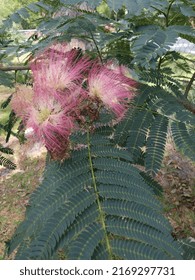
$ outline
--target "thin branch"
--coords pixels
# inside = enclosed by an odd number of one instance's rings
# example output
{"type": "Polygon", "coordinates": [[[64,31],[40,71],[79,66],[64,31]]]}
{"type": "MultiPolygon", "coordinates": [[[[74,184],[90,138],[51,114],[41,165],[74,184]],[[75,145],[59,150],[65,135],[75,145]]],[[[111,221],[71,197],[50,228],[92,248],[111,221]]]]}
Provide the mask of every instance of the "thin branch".
{"type": "Polygon", "coordinates": [[[93,44],[94,43],[98,53],[101,63],[103,64],[103,61],[101,53],[95,39],[92,32],[90,32],[92,40],[93,40],[93,44]]]}
{"type": "Polygon", "coordinates": [[[27,64],[26,66],[19,65],[17,66],[8,66],[4,67],[2,66],[0,67],[0,71],[11,71],[26,70],[30,70],[30,68],[27,64]]]}
{"type": "Polygon", "coordinates": [[[188,94],[189,92],[195,79],[195,72],[194,72],[186,88],[184,95],[184,96],[187,100],[188,94]]]}
{"type": "Polygon", "coordinates": [[[90,141],[90,133],[88,128],[87,135],[88,151],[89,163],[91,171],[92,181],[93,181],[94,191],[96,196],[97,204],[99,212],[99,216],[101,224],[102,227],[105,235],[105,241],[107,249],[108,255],[109,255],[109,259],[112,259],[112,251],[109,240],[106,227],[105,220],[105,215],[100,202],[100,199],[97,187],[95,174],[94,172],[94,168],[92,160],[92,155],[90,141]]]}
{"type": "Polygon", "coordinates": [[[156,85],[159,86],[160,86],[160,75],[161,65],[163,60],[161,56],[159,59],[157,72],[158,74],[157,81],[156,85]]]}
{"type": "Polygon", "coordinates": [[[166,19],[166,13],[152,5],[151,6],[152,8],[157,11],[163,14],[165,17],[166,19]]]}
{"type": "Polygon", "coordinates": [[[172,6],[175,1],[176,0],[172,0],[170,3],[170,4],[167,11],[166,18],[166,27],[170,26],[169,25],[169,14],[172,6]]]}
{"type": "Polygon", "coordinates": [[[183,105],[185,109],[186,109],[192,113],[195,114],[195,104],[191,103],[190,101],[186,99],[186,100],[181,99],[179,100],[178,98],[178,102],[183,105]]]}

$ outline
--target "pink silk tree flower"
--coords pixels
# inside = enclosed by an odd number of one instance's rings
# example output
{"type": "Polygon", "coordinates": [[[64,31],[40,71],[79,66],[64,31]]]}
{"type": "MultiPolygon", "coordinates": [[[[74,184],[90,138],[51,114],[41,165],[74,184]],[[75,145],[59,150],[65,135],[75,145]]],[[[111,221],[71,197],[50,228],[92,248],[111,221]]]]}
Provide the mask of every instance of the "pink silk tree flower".
{"type": "Polygon", "coordinates": [[[109,61],[106,65],[107,68],[113,71],[117,74],[118,74],[118,80],[123,82],[123,84],[127,86],[132,92],[132,93],[135,92],[135,91],[137,87],[137,83],[136,81],[132,79],[129,69],[129,68],[123,65],[117,65],[111,61],[109,61]]]}
{"type": "Polygon", "coordinates": [[[65,106],[53,97],[46,95],[43,92],[43,96],[35,96],[33,102],[32,106],[30,109],[29,117],[27,123],[27,128],[32,128],[36,139],[42,142],[50,153],[54,159],[61,159],[65,158],[68,154],[69,141],[69,137],[71,133],[75,126],[74,123],[74,117],[71,116],[73,108],[70,104],[68,107],[66,103],[65,106]]]}
{"type": "Polygon", "coordinates": [[[34,81],[34,90],[38,92],[39,88],[51,91],[55,94],[60,98],[65,97],[67,92],[71,92],[76,87],[82,83],[83,77],[84,72],[89,68],[90,64],[89,59],[85,57],[78,58],[78,51],[73,49],[69,51],[69,47],[66,48],[66,45],[58,46],[56,49],[54,44],[53,48],[52,46],[44,52],[33,61],[32,61],[30,66],[33,73],[34,81]]]}
{"type": "Polygon", "coordinates": [[[16,92],[14,93],[10,103],[11,107],[14,111],[18,117],[22,118],[23,122],[25,123],[27,120],[29,116],[29,109],[32,105],[33,96],[33,92],[32,87],[23,85],[19,85],[21,86],[16,86],[16,92]]]}
{"type": "Polygon", "coordinates": [[[11,102],[12,109],[14,110],[17,116],[21,117],[25,125],[26,131],[30,131],[29,140],[41,142],[47,149],[51,155],[55,159],[63,159],[68,156],[69,142],[69,137],[75,127],[74,121],[75,119],[75,115],[74,111],[77,104],[74,100],[68,105],[57,100],[54,95],[48,94],[44,91],[37,93],[32,94],[32,89],[21,87],[16,93],[14,97],[11,102]]]}
{"type": "Polygon", "coordinates": [[[105,66],[95,65],[92,68],[89,73],[88,80],[88,86],[89,96],[100,101],[104,104],[106,108],[112,110],[118,118],[122,118],[126,112],[127,106],[128,101],[134,97],[134,93],[127,85],[126,78],[125,76],[114,71],[105,66]]]}

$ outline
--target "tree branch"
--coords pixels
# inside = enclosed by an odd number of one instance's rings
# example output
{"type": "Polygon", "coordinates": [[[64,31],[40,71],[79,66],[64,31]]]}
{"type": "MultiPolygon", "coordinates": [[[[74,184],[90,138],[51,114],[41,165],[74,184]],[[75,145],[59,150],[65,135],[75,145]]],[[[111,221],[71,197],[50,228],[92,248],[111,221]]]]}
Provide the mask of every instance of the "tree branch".
{"type": "Polygon", "coordinates": [[[188,94],[189,92],[195,79],[195,72],[194,72],[186,88],[184,95],[184,96],[187,100],[188,94]]]}
{"type": "Polygon", "coordinates": [[[17,65],[19,66],[5,66],[7,67],[0,66],[0,71],[10,71],[25,70],[30,70],[30,68],[27,64],[26,66],[22,65],[17,65]]]}

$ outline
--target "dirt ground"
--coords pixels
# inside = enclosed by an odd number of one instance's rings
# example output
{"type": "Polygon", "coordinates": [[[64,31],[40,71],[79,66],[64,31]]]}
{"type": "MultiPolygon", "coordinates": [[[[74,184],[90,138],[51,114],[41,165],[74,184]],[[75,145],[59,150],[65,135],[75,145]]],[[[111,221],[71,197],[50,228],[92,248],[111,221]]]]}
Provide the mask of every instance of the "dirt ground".
{"type": "Polygon", "coordinates": [[[5,249],[5,242],[10,239],[17,226],[24,218],[25,208],[28,203],[29,197],[33,191],[40,183],[42,179],[42,175],[44,170],[46,153],[45,149],[39,145],[28,146],[29,144],[20,145],[16,138],[10,140],[9,147],[14,149],[15,153],[10,159],[17,165],[17,169],[13,170],[9,170],[5,168],[0,166],[0,259],[3,258],[4,253],[5,249]]]}
{"type": "Polygon", "coordinates": [[[177,238],[182,238],[191,237],[195,238],[195,163],[191,162],[188,158],[182,155],[174,148],[174,144],[170,141],[166,146],[166,151],[163,166],[156,177],[156,180],[163,186],[164,194],[164,207],[165,213],[172,225],[174,230],[173,235],[177,238]]]}

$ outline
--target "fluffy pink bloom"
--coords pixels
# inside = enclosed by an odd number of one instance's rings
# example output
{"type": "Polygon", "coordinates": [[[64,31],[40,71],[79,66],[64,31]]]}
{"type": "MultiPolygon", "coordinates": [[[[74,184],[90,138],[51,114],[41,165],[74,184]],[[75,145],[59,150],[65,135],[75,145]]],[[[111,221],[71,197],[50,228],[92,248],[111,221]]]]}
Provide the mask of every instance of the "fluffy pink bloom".
{"type": "Polygon", "coordinates": [[[35,95],[31,109],[29,118],[27,122],[27,127],[31,127],[36,135],[37,139],[41,140],[52,156],[56,159],[61,159],[65,157],[67,153],[67,151],[69,144],[69,137],[71,133],[75,126],[74,123],[74,118],[72,115],[74,111],[75,107],[74,103],[67,105],[68,104],[63,104],[57,100],[54,96],[42,94],[37,96],[35,95]]]}
{"type": "Polygon", "coordinates": [[[37,56],[31,63],[31,68],[33,75],[33,89],[22,88],[17,92],[15,97],[12,102],[12,107],[18,116],[22,118],[26,126],[26,130],[33,132],[33,138],[43,143],[54,159],[62,159],[68,155],[69,143],[69,137],[73,130],[77,127],[80,122],[85,120],[83,119],[80,112],[84,110],[83,101],[85,103],[88,96],[85,89],[82,86],[84,75],[90,64],[88,58],[79,58],[76,50],[72,50],[67,44],[55,44],[37,56]]]}
{"type": "Polygon", "coordinates": [[[34,83],[34,90],[38,92],[40,88],[52,92],[52,94],[56,94],[60,98],[66,97],[66,94],[72,92],[76,87],[82,83],[83,77],[84,72],[89,68],[90,63],[88,58],[84,57],[78,59],[78,51],[74,49],[71,51],[69,46],[65,44],[60,45],[54,45],[47,49],[41,54],[32,62],[30,67],[33,73],[34,83]]]}
{"type": "Polygon", "coordinates": [[[58,159],[62,159],[68,156],[69,141],[69,137],[75,127],[74,120],[75,111],[76,103],[74,103],[74,100],[68,105],[57,100],[53,94],[53,96],[42,91],[37,94],[34,91],[34,95],[30,94],[30,103],[29,100],[29,93],[33,93],[26,90],[26,93],[22,87],[22,90],[17,91],[17,96],[13,99],[11,103],[12,107],[16,114],[22,118],[25,124],[27,130],[33,131],[33,136],[31,135],[34,139],[34,141],[38,141],[42,142],[51,154],[53,158],[58,159]]]}
{"type": "Polygon", "coordinates": [[[31,87],[30,86],[20,85],[21,86],[16,86],[16,90],[11,100],[11,102],[10,104],[16,115],[22,118],[24,122],[25,123],[29,116],[29,109],[31,106],[33,98],[33,91],[31,87]]]}
{"type": "Polygon", "coordinates": [[[21,117],[26,127],[27,134],[43,143],[54,159],[65,159],[68,155],[70,144],[69,137],[74,130],[84,128],[87,120],[92,122],[98,118],[99,114],[99,106],[103,105],[114,113],[119,120],[123,117],[127,109],[128,103],[134,95],[136,84],[129,76],[128,69],[124,66],[115,66],[110,62],[103,66],[96,60],[92,65],[89,59],[84,56],[78,56],[78,51],[70,49],[69,44],[54,44],[37,56],[31,63],[31,68],[33,75],[33,88],[27,87],[22,87],[18,88],[12,100],[11,105],[16,114],[21,117]]]}
{"type": "Polygon", "coordinates": [[[90,98],[95,98],[102,101],[105,106],[113,111],[118,118],[122,118],[127,108],[127,102],[134,96],[134,92],[129,86],[127,77],[122,74],[117,72],[110,69],[106,66],[101,66],[96,64],[92,68],[89,73],[88,80],[88,89],[90,98]]]}
{"type": "Polygon", "coordinates": [[[115,73],[119,76],[115,78],[119,80],[120,81],[122,81],[123,85],[128,87],[132,92],[133,93],[137,87],[137,82],[134,80],[132,78],[129,70],[128,67],[127,67],[123,65],[117,65],[111,61],[107,63],[106,67],[111,70],[115,72],[115,73]]]}

